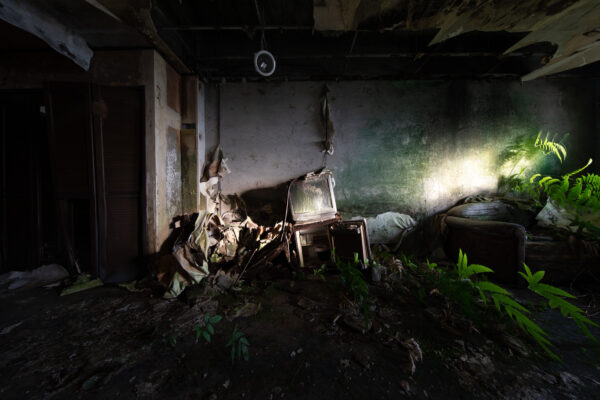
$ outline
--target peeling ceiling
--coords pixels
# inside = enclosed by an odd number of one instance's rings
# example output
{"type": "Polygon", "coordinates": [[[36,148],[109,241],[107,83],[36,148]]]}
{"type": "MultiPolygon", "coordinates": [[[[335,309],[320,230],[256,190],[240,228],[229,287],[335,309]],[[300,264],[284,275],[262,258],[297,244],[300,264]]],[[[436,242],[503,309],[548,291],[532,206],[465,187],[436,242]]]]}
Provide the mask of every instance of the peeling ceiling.
{"type": "Polygon", "coordinates": [[[439,30],[429,45],[434,45],[465,33],[476,31],[495,32],[499,31],[514,32],[530,32],[504,52],[506,54],[535,43],[548,42],[557,45],[557,50],[545,65],[523,76],[523,81],[583,66],[600,60],[600,0],[594,0],[457,0],[420,1],[416,0],[348,0],[344,1],[332,0],[315,0],[314,11],[314,25],[317,30],[353,30],[361,28],[421,30],[434,28],[439,30]]]}
{"type": "Polygon", "coordinates": [[[94,49],[110,47],[155,47],[180,73],[195,72],[212,79],[255,77],[249,58],[264,44],[278,59],[278,69],[274,77],[296,79],[381,78],[484,77],[515,76],[528,80],[581,68],[600,60],[600,0],[229,0],[0,0],[0,18],[35,35],[86,69],[94,49]],[[261,31],[267,39],[261,43],[261,31]]]}

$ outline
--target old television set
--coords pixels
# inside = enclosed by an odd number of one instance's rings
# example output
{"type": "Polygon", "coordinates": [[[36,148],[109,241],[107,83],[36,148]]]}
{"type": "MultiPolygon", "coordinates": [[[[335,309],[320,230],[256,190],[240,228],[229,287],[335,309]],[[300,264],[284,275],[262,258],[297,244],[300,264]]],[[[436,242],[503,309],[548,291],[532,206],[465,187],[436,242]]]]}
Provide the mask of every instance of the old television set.
{"type": "Polygon", "coordinates": [[[290,207],[292,218],[296,224],[317,222],[335,218],[337,211],[333,188],[333,181],[331,172],[327,171],[318,174],[310,175],[301,180],[297,180],[292,183],[289,190],[290,198],[290,207]]]}
{"type": "Polygon", "coordinates": [[[323,173],[308,175],[304,179],[292,181],[289,190],[290,209],[294,224],[294,233],[299,263],[301,267],[319,265],[330,260],[331,242],[329,230],[329,225],[333,222],[340,220],[338,216],[333,189],[333,181],[331,172],[321,172],[323,173]]]}

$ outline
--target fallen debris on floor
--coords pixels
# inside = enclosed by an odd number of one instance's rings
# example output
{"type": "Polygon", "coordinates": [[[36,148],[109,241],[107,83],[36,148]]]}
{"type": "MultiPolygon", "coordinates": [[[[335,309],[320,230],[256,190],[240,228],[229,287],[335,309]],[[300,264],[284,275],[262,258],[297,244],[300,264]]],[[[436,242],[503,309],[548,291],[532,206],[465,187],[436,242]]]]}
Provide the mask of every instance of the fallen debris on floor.
{"type": "Polygon", "coordinates": [[[178,265],[174,266],[167,256],[156,272],[159,282],[166,287],[165,298],[176,298],[187,286],[199,283],[212,273],[220,286],[226,289],[241,279],[255,274],[279,255],[284,252],[289,263],[290,257],[288,249],[291,233],[291,225],[280,222],[270,227],[256,225],[240,208],[228,211],[228,218],[223,218],[217,214],[204,211],[188,221],[188,225],[193,224],[193,229],[184,226],[174,245],[172,254],[178,265]]]}
{"type": "Polygon", "coordinates": [[[41,266],[33,270],[23,271],[13,271],[0,275],[0,287],[8,283],[8,290],[12,290],[22,288],[31,288],[43,286],[57,282],[62,280],[69,276],[68,271],[60,265],[56,264],[50,264],[41,266]]]}
{"type": "Polygon", "coordinates": [[[81,274],[76,277],[74,281],[71,285],[66,287],[61,291],[60,296],[64,296],[98,287],[105,285],[100,278],[92,279],[89,274],[81,274]]]}

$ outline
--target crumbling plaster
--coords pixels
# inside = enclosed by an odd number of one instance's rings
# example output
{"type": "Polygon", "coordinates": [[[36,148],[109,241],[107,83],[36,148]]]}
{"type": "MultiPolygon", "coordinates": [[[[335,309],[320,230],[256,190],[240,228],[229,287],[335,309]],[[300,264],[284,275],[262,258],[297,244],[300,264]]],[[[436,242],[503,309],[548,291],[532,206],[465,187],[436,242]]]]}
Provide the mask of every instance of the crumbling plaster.
{"type": "MultiPolygon", "coordinates": [[[[596,137],[596,86],[584,80],[558,79],[529,82],[522,85],[519,81],[470,81],[328,82],[334,128],[334,154],[326,159],[327,166],[333,170],[337,184],[335,190],[339,209],[349,213],[374,214],[389,210],[397,210],[416,215],[425,215],[445,208],[465,196],[494,190],[499,176],[496,158],[501,149],[515,136],[521,134],[535,135],[541,130],[559,134],[570,133],[567,143],[569,153],[563,169],[576,168],[593,156],[598,144],[596,137]]],[[[276,185],[322,166],[324,157],[319,148],[323,138],[320,128],[318,108],[323,82],[229,83],[221,85],[221,120],[220,141],[232,173],[223,179],[222,188],[225,193],[240,193],[276,185]]],[[[207,131],[214,138],[206,140],[208,150],[215,144],[215,122],[207,116],[207,131]]],[[[546,172],[558,172],[560,167],[555,161],[544,166],[546,172]]],[[[213,88],[212,100],[206,100],[209,108],[215,105],[213,88]]],[[[216,115],[213,107],[209,115],[216,115]]]]}

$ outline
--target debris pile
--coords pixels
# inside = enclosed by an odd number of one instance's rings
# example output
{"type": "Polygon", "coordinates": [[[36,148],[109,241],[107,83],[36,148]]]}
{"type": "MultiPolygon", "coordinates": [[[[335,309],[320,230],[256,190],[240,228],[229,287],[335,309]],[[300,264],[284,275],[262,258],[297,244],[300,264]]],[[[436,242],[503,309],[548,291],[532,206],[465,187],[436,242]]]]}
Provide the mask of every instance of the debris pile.
{"type": "Polygon", "coordinates": [[[278,223],[269,227],[258,225],[240,209],[234,209],[220,215],[216,213],[202,211],[194,218],[190,219],[188,226],[193,224],[193,230],[183,226],[172,250],[173,256],[177,262],[175,268],[164,263],[157,273],[158,280],[166,289],[164,298],[173,298],[178,296],[186,286],[198,283],[212,273],[217,277],[228,276],[228,286],[234,284],[244,276],[250,278],[255,275],[263,268],[270,265],[273,260],[282,253],[286,255],[287,263],[291,262],[289,247],[291,236],[291,224],[278,223]]]}

